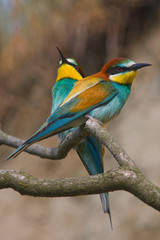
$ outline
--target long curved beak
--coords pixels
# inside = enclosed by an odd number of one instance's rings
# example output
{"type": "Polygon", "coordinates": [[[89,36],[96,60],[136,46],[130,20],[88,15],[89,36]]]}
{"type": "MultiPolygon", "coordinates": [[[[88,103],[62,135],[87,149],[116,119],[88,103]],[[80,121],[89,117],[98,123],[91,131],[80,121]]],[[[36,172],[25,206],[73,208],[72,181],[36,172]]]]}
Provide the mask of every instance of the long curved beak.
{"type": "Polygon", "coordinates": [[[130,71],[135,71],[139,69],[145,67],[150,66],[153,64],[143,63],[137,63],[135,64],[134,64],[130,67],[129,68],[130,71]]]}
{"type": "Polygon", "coordinates": [[[61,57],[62,63],[63,65],[63,63],[67,63],[68,65],[68,61],[67,60],[62,53],[58,47],[56,47],[61,57]]]}

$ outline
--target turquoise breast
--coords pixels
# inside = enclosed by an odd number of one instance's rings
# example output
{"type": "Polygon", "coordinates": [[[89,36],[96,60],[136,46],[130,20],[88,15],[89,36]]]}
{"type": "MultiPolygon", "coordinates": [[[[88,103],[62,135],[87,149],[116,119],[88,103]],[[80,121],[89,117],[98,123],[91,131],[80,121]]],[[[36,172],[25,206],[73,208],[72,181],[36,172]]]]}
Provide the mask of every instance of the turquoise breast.
{"type": "Polygon", "coordinates": [[[118,93],[113,99],[106,104],[103,105],[91,111],[89,114],[91,116],[98,119],[104,123],[106,123],[111,119],[118,114],[124,105],[124,104],[128,97],[130,93],[131,89],[131,85],[121,85],[114,82],[113,83],[114,87],[117,89],[118,93]]]}

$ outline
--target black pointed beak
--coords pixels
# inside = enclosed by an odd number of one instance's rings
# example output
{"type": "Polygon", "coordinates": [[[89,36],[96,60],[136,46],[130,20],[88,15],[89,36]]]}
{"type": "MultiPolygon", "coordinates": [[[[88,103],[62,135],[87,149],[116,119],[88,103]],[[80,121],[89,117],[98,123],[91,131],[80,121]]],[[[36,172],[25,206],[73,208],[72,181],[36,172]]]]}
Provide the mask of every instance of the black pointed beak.
{"type": "Polygon", "coordinates": [[[68,61],[67,60],[62,53],[58,47],[56,47],[61,57],[62,63],[63,65],[63,63],[67,63],[68,65],[68,61]]]}
{"type": "Polygon", "coordinates": [[[145,67],[150,66],[153,64],[143,63],[137,63],[135,64],[134,64],[130,67],[129,68],[130,71],[135,71],[139,69],[145,67]]]}

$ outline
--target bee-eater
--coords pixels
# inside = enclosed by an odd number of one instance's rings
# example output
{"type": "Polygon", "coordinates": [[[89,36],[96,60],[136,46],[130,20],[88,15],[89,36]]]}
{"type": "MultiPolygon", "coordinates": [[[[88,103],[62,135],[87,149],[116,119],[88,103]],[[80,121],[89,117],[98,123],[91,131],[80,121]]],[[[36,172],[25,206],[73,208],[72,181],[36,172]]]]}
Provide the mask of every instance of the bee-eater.
{"type": "Polygon", "coordinates": [[[72,89],[67,96],[64,101],[60,104],[46,121],[37,132],[33,135],[24,143],[15,150],[6,160],[12,157],[15,157],[22,151],[32,144],[41,140],[60,133],[71,128],[76,127],[81,125],[87,121],[86,115],[89,115],[99,120],[103,123],[106,123],[120,112],[131,91],[131,86],[136,76],[138,69],[152,65],[145,63],[136,63],[133,61],[126,58],[117,58],[110,61],[103,66],[100,72],[85,78],[81,81],[76,81],[72,89]]]}
{"type": "Polygon", "coordinates": [[[39,130],[13,152],[6,160],[10,159],[11,157],[15,157],[32,144],[41,140],[60,133],[71,128],[79,126],[86,122],[87,120],[86,114],[98,119],[103,123],[106,123],[112,118],[119,113],[123,106],[129,95],[131,90],[131,86],[137,74],[137,70],[144,67],[151,66],[151,64],[143,63],[136,63],[133,61],[126,58],[117,58],[110,61],[103,66],[100,72],[85,78],[81,81],[76,81],[73,88],[65,99],[55,110],[42,126],[41,126],[39,130]]]}
{"type": "MultiPolygon", "coordinates": [[[[61,58],[59,65],[56,82],[52,90],[52,106],[51,115],[66,98],[74,86],[75,81],[82,81],[84,77],[84,75],[83,71],[81,67],[75,60],[75,59],[70,58],[66,59],[60,50],[57,48],[60,54],[61,58]]],[[[85,138],[75,147],[75,149],[78,154],[87,170],[90,175],[94,175],[96,174],[103,173],[104,169],[103,168],[103,163],[104,147],[100,142],[99,140],[94,137],[90,136],[89,136],[85,138]]],[[[108,193],[101,193],[100,196],[104,213],[108,213],[109,215],[111,226],[112,228],[111,213],[110,214],[109,198],[108,193]]],[[[61,142],[67,135],[70,131],[74,131],[75,127],[64,132],[58,134],[58,138],[61,142]]]]}

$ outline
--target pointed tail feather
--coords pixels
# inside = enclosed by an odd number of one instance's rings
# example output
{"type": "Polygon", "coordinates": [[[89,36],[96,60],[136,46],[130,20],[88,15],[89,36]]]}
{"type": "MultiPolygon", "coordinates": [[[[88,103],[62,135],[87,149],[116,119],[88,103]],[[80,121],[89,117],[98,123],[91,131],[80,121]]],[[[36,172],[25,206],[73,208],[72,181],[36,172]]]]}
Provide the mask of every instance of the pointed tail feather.
{"type": "Polygon", "coordinates": [[[113,229],[111,214],[109,201],[109,197],[108,193],[104,193],[100,194],[100,196],[101,200],[104,213],[108,213],[109,215],[110,222],[112,231],[113,229]]]}
{"type": "MultiPolygon", "coordinates": [[[[96,138],[89,136],[88,136],[76,146],[76,150],[83,163],[87,170],[90,175],[93,175],[104,172],[103,171],[103,159],[104,149],[102,144],[96,138]]],[[[110,213],[109,198],[108,193],[101,193],[100,196],[104,213],[108,213],[109,215],[109,217],[112,230],[113,229],[112,225],[111,212],[110,213]]]]}
{"type": "Polygon", "coordinates": [[[8,160],[13,157],[14,158],[17,156],[31,144],[27,144],[25,143],[21,145],[17,148],[17,149],[8,156],[5,160],[8,160]]]}

